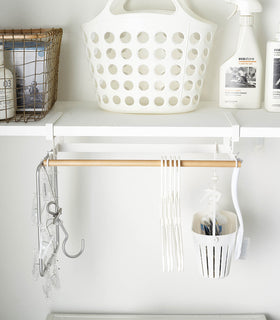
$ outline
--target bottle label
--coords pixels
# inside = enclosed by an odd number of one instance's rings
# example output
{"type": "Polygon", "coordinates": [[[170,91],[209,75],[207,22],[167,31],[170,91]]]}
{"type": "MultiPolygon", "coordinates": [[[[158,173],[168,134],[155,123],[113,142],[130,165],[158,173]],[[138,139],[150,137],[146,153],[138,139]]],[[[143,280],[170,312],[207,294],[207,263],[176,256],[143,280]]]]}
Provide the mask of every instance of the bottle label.
{"type": "Polygon", "coordinates": [[[275,48],[273,52],[273,58],[274,56],[273,63],[273,70],[272,89],[272,100],[273,98],[272,105],[274,107],[280,107],[280,50],[279,48],[275,48]]]}
{"type": "Polygon", "coordinates": [[[14,104],[13,85],[13,79],[8,79],[10,78],[2,79],[4,78],[0,79],[0,111],[4,112],[2,111],[8,110],[11,112],[13,112],[14,108],[14,104]]]}
{"type": "Polygon", "coordinates": [[[228,88],[256,88],[257,73],[256,62],[255,58],[251,57],[239,57],[238,61],[238,65],[232,66],[226,71],[225,80],[225,87],[228,88]]]}

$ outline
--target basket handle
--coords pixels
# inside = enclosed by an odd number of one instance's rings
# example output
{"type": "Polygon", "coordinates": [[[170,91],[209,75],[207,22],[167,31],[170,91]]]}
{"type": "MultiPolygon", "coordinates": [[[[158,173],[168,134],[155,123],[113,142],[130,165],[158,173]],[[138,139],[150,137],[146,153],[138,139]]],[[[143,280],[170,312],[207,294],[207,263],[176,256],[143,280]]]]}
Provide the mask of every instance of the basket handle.
{"type": "MultiPolygon", "coordinates": [[[[112,14],[111,8],[113,4],[118,3],[119,3],[119,7],[126,11],[127,11],[124,7],[128,0],[108,0],[108,1],[104,9],[105,12],[108,12],[112,14]]],[[[174,5],[175,9],[174,14],[180,11],[184,10],[181,4],[180,5],[180,0],[170,0],[173,5],[174,5]]]]}
{"type": "Polygon", "coordinates": [[[239,224],[239,226],[237,234],[235,252],[235,258],[236,260],[240,259],[241,254],[242,252],[242,248],[244,232],[244,227],[242,215],[239,205],[237,193],[237,187],[238,183],[239,171],[240,170],[237,166],[233,171],[232,178],[231,186],[232,198],[235,210],[238,218],[239,224]]]}

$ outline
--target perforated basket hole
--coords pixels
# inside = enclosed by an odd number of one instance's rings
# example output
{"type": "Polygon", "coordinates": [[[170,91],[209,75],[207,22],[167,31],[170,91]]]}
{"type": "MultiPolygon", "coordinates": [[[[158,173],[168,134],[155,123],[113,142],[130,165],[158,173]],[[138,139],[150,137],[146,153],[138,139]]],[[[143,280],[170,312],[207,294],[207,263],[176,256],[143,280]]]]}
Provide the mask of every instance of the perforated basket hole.
{"type": "Polygon", "coordinates": [[[177,105],[178,101],[178,98],[176,97],[170,97],[169,102],[170,105],[173,106],[177,105]]]}
{"type": "Polygon", "coordinates": [[[104,40],[108,43],[112,43],[113,42],[115,38],[113,33],[109,32],[106,32],[104,36],[104,40]]]}
{"type": "Polygon", "coordinates": [[[207,42],[211,42],[213,37],[212,33],[210,32],[208,32],[206,36],[206,40],[207,42]]]}
{"type": "Polygon", "coordinates": [[[144,48],[142,48],[138,50],[138,57],[143,60],[143,59],[147,59],[149,56],[149,51],[146,49],[144,48]]]}
{"type": "Polygon", "coordinates": [[[203,51],[203,57],[206,58],[209,56],[209,49],[207,48],[206,47],[203,51]]]}
{"type": "Polygon", "coordinates": [[[189,76],[195,75],[194,74],[196,70],[196,67],[193,65],[188,65],[186,69],[186,74],[189,76]]]}
{"type": "Polygon", "coordinates": [[[196,89],[199,90],[202,86],[202,80],[198,80],[196,83],[196,89]]]}
{"type": "Polygon", "coordinates": [[[183,42],[184,40],[184,35],[180,32],[178,32],[174,34],[172,38],[172,39],[175,44],[179,44],[183,42]]]}
{"type": "Polygon", "coordinates": [[[206,69],[206,65],[204,64],[202,64],[199,69],[200,74],[203,75],[205,73],[206,69]]]}
{"type": "Polygon", "coordinates": [[[158,32],[155,36],[155,41],[158,43],[164,43],[167,39],[167,35],[163,32],[158,32]]]}
{"type": "Polygon", "coordinates": [[[177,60],[181,59],[183,55],[183,51],[182,50],[177,48],[178,49],[173,50],[172,53],[172,58],[176,60],[177,60]]]}
{"type": "Polygon", "coordinates": [[[199,54],[197,49],[194,48],[192,49],[188,52],[188,56],[189,60],[194,60],[198,57],[198,53],[199,54]]]}
{"type": "Polygon", "coordinates": [[[109,73],[113,75],[117,73],[118,70],[116,65],[112,64],[110,65],[109,65],[108,69],[109,73]]]}
{"type": "Polygon", "coordinates": [[[116,57],[116,53],[114,49],[110,48],[106,51],[107,58],[108,57],[110,59],[114,59],[116,57]]]}
{"type": "Polygon", "coordinates": [[[195,95],[192,100],[192,104],[195,105],[197,104],[199,100],[199,96],[197,95],[195,95]]]}
{"type": "Polygon", "coordinates": [[[125,59],[130,59],[132,55],[132,53],[130,49],[126,48],[121,51],[121,56],[125,59]]]}
{"type": "Polygon", "coordinates": [[[121,100],[119,96],[114,96],[113,98],[113,102],[116,104],[120,104],[121,100]]]}
{"type": "Polygon", "coordinates": [[[154,54],[157,59],[161,60],[165,58],[166,56],[166,50],[165,50],[161,48],[158,49],[154,51],[156,52],[154,54]]]}
{"type": "Polygon", "coordinates": [[[154,70],[157,75],[164,75],[166,71],[165,66],[161,65],[157,65],[155,68],[155,70],[154,70]]]}
{"type": "Polygon", "coordinates": [[[105,104],[108,104],[109,103],[109,99],[108,96],[104,95],[103,95],[102,99],[105,104]]]}
{"type": "Polygon", "coordinates": [[[116,80],[112,80],[110,84],[111,88],[114,90],[118,90],[119,88],[119,82],[116,80]]]}
{"type": "Polygon", "coordinates": [[[102,55],[100,50],[97,48],[94,49],[94,54],[95,58],[100,59],[102,55]]]}
{"type": "Polygon", "coordinates": [[[91,57],[91,51],[88,47],[87,50],[87,54],[89,60],[91,57]]]}
{"type": "Polygon", "coordinates": [[[189,80],[190,81],[185,82],[184,88],[186,88],[184,89],[188,91],[192,90],[193,86],[193,82],[189,80]]]}
{"type": "Polygon", "coordinates": [[[123,32],[122,34],[121,32],[120,38],[121,42],[125,43],[129,43],[131,40],[131,36],[129,32],[123,32]]]}
{"type": "Polygon", "coordinates": [[[190,40],[191,44],[195,45],[199,43],[201,39],[201,35],[197,32],[193,33],[192,33],[190,37],[190,40]]]}
{"type": "Polygon", "coordinates": [[[134,104],[134,100],[133,97],[129,96],[125,98],[125,103],[130,106],[134,104]]]}
{"type": "Polygon", "coordinates": [[[123,73],[126,75],[130,75],[133,71],[133,69],[131,65],[124,65],[122,71],[123,69],[123,73]]]}
{"type": "Polygon", "coordinates": [[[98,43],[99,39],[98,35],[96,34],[98,33],[92,32],[90,36],[91,37],[91,41],[94,43],[98,43]]]}
{"type": "Polygon", "coordinates": [[[183,105],[185,105],[186,106],[190,104],[191,100],[190,96],[185,96],[182,100],[183,105]]]}
{"type": "Polygon", "coordinates": [[[106,89],[107,86],[105,81],[104,80],[100,80],[99,84],[102,89],[106,89]]]}
{"type": "Polygon", "coordinates": [[[180,83],[177,81],[172,81],[170,84],[170,89],[173,91],[177,91],[180,87],[180,83]]]}
{"type": "Polygon", "coordinates": [[[146,65],[140,65],[138,69],[139,74],[144,75],[148,74],[149,72],[149,67],[146,65]]]}
{"type": "Polygon", "coordinates": [[[98,64],[97,67],[97,71],[99,74],[103,74],[104,72],[104,67],[100,64],[98,64]]]}
{"type": "Polygon", "coordinates": [[[145,43],[149,41],[149,35],[145,32],[140,32],[137,36],[138,41],[141,43],[145,43]]]}
{"type": "Polygon", "coordinates": [[[134,86],[133,84],[134,83],[130,81],[126,81],[124,84],[124,88],[127,90],[132,90],[134,86]]]}
{"type": "Polygon", "coordinates": [[[147,106],[149,103],[149,99],[146,97],[141,97],[139,101],[140,105],[145,106],[147,106]]]}
{"type": "Polygon", "coordinates": [[[149,83],[146,81],[141,81],[139,84],[139,88],[141,91],[145,91],[149,89],[149,83]]]}
{"type": "Polygon", "coordinates": [[[155,105],[160,106],[162,106],[164,103],[164,99],[161,97],[156,97],[154,101],[155,105]]]}
{"type": "Polygon", "coordinates": [[[170,70],[172,75],[179,75],[181,72],[181,67],[178,65],[174,65],[170,68],[172,69],[170,70]]]}
{"type": "Polygon", "coordinates": [[[165,88],[165,84],[161,81],[156,81],[154,86],[156,90],[161,91],[163,91],[165,88]]]}

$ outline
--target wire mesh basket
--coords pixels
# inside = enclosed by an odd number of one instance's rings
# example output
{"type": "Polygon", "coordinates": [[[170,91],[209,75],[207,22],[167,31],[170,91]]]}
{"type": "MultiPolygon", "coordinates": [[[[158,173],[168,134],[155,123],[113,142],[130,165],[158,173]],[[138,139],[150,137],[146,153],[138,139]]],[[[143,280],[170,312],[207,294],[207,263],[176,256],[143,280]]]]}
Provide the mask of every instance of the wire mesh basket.
{"type": "Polygon", "coordinates": [[[106,110],[118,112],[133,113],[176,113],[192,111],[198,106],[210,52],[212,46],[216,25],[200,18],[178,0],[171,0],[175,11],[154,10],[152,11],[146,10],[138,12],[126,10],[125,0],[109,0],[104,10],[90,22],[83,25],[83,33],[90,65],[90,71],[95,83],[100,107],[106,110]]]}
{"type": "Polygon", "coordinates": [[[39,120],[45,117],[54,104],[57,98],[58,74],[59,59],[61,42],[63,31],[61,28],[50,28],[48,29],[32,29],[10,30],[0,30],[0,120],[12,121],[21,121],[26,122],[39,120]]]}

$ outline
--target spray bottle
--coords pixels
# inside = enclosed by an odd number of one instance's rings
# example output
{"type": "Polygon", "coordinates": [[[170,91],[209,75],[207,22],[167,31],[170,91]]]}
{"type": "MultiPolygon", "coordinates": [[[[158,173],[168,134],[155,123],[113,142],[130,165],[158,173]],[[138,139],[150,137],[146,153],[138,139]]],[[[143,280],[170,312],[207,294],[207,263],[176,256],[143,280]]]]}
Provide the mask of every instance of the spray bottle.
{"type": "Polygon", "coordinates": [[[254,13],[262,12],[262,5],[256,0],[225,0],[226,2],[234,4],[236,7],[233,15],[238,11],[240,15],[240,29],[238,43],[236,51],[233,56],[222,65],[220,69],[220,99],[219,103],[220,107],[227,108],[252,109],[256,109],[261,107],[262,97],[263,65],[261,54],[253,29],[254,21],[254,13]]]}
{"type": "Polygon", "coordinates": [[[278,33],[277,31],[274,38],[272,41],[268,41],[267,45],[266,66],[266,71],[265,94],[265,107],[267,111],[274,112],[280,112],[280,23],[278,26],[278,33]]]}

